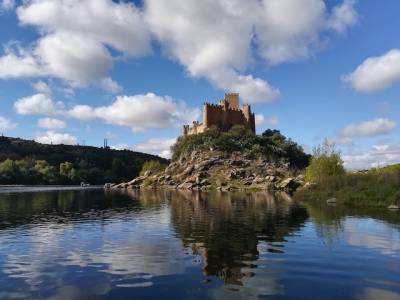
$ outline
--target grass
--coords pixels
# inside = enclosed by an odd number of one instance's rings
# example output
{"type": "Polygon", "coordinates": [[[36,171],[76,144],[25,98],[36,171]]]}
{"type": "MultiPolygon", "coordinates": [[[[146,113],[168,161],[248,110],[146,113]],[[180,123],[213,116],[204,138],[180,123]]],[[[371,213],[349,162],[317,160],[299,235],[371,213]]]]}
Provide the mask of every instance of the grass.
{"type": "Polygon", "coordinates": [[[374,169],[364,173],[347,173],[343,175],[333,176],[327,177],[316,184],[309,187],[300,189],[295,195],[296,198],[304,200],[310,200],[325,201],[330,198],[335,197],[341,203],[352,206],[369,206],[386,207],[392,204],[400,205],[400,168],[391,167],[391,168],[374,169]]]}

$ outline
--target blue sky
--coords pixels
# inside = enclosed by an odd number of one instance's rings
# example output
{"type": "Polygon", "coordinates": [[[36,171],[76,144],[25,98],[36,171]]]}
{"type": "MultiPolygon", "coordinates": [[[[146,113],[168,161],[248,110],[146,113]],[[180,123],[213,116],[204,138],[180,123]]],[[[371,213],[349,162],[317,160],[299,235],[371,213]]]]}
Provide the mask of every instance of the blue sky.
{"type": "Polygon", "coordinates": [[[109,0],[34,0],[24,1],[0,0],[0,131],[6,135],[31,139],[46,143],[74,143],[101,146],[106,136],[115,148],[126,148],[168,156],[170,145],[180,133],[182,125],[200,117],[201,106],[204,101],[217,101],[227,92],[240,92],[242,102],[249,102],[257,116],[257,131],[261,132],[267,128],[276,128],[309,150],[325,138],[338,143],[347,167],[355,169],[400,162],[399,120],[400,106],[400,41],[398,33],[400,3],[396,0],[375,1],[371,0],[284,0],[214,1],[176,0],[113,1],[109,0]]]}

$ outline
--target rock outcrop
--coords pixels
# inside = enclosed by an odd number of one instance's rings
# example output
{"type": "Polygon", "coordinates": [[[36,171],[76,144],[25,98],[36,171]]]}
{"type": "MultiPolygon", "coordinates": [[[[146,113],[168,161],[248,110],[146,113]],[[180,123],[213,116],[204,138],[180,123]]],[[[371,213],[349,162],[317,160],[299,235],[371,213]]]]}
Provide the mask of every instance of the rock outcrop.
{"type": "Polygon", "coordinates": [[[194,151],[188,155],[181,156],[177,161],[173,161],[164,171],[155,174],[149,171],[144,174],[128,182],[115,185],[109,185],[105,188],[116,189],[161,188],[193,190],[206,190],[215,189],[223,191],[246,190],[280,190],[290,193],[303,183],[303,179],[302,175],[294,176],[295,172],[289,168],[289,164],[282,161],[270,161],[266,159],[258,158],[252,158],[250,154],[234,153],[229,154],[217,151],[194,151]]]}

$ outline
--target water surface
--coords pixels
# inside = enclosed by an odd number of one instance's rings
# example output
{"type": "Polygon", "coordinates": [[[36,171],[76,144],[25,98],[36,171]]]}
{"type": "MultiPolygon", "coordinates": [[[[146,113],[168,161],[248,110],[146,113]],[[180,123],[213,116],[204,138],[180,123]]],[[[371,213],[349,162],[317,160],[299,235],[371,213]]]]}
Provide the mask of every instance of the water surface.
{"type": "Polygon", "coordinates": [[[101,190],[12,193],[0,195],[0,299],[269,299],[400,299],[400,213],[383,210],[363,209],[352,210],[341,207],[318,206],[293,202],[289,197],[258,193],[231,194],[227,193],[198,193],[165,191],[151,192],[110,193],[101,190]]]}

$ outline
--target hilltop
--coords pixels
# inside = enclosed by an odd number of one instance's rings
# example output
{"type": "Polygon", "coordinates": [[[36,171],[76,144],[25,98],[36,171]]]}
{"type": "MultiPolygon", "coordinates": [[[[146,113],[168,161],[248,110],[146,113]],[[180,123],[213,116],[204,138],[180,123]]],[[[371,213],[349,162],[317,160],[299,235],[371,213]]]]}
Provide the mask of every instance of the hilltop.
{"type": "Polygon", "coordinates": [[[84,181],[93,184],[102,184],[106,182],[114,182],[123,181],[138,175],[144,163],[151,160],[160,162],[164,164],[168,162],[167,160],[153,155],[127,150],[115,150],[107,148],[102,148],[90,146],[70,145],[55,145],[41,144],[34,141],[2,136],[0,139],[0,184],[74,184],[84,181]]]}
{"type": "Polygon", "coordinates": [[[176,189],[203,190],[211,189],[228,190],[257,189],[277,189],[291,192],[299,185],[303,175],[298,176],[309,163],[310,157],[298,144],[288,139],[276,130],[266,130],[262,135],[257,135],[243,126],[236,125],[226,132],[214,125],[205,132],[192,135],[181,136],[172,148],[173,155],[171,164],[163,171],[148,171],[142,176],[137,177],[131,181],[114,186],[113,188],[143,188],[148,187],[153,188],[164,187],[176,189]]]}

